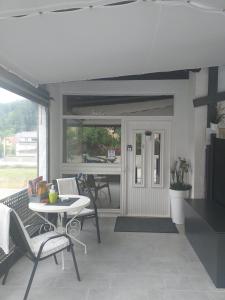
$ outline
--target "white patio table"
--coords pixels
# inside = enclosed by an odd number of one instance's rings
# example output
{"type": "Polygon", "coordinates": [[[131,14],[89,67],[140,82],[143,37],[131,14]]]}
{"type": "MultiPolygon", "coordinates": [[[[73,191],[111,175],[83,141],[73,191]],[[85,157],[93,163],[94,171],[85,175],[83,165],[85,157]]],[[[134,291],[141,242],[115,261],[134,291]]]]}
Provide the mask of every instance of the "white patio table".
{"type": "MultiPolygon", "coordinates": [[[[86,207],[90,204],[90,200],[88,197],[81,195],[59,195],[59,197],[62,201],[61,201],[60,205],[55,204],[51,204],[32,202],[29,203],[29,208],[37,214],[41,218],[47,223],[54,227],[56,231],[60,233],[65,232],[69,236],[76,242],[83,246],[85,250],[85,253],[87,253],[87,245],[77,239],[72,233],[75,232],[78,236],[80,229],[80,222],[76,218],[82,210],[82,209],[86,207]],[[58,214],[58,220],[57,227],[48,220],[46,215],[45,218],[41,213],[47,214],[50,213],[54,213],[58,214]],[[64,228],[63,226],[63,214],[65,213],[72,214],[73,216],[64,228]],[[67,201],[74,199],[74,203],[69,206],[67,201]],[[63,203],[63,199],[67,203],[64,207],[63,203]]],[[[62,256],[62,267],[64,270],[64,264],[63,253],[62,256]]]]}

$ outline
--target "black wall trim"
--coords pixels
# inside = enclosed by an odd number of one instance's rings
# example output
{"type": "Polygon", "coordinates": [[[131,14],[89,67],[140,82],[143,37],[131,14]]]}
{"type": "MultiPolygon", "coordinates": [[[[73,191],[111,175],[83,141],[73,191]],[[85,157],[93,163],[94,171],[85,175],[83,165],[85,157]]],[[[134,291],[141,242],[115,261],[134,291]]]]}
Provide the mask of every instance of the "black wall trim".
{"type": "Polygon", "coordinates": [[[189,69],[187,70],[180,70],[165,72],[148,73],[144,74],[129,75],[114,77],[101,78],[92,80],[188,80],[189,78],[189,72],[198,72],[201,70],[199,69],[189,69]]]}
{"type": "MultiPolygon", "coordinates": [[[[200,106],[207,105],[209,102],[208,96],[203,96],[205,97],[200,97],[193,100],[194,107],[198,107],[200,106]]],[[[217,95],[214,95],[214,98],[216,101],[217,102],[225,101],[225,91],[223,92],[219,92],[215,94],[217,95]]]]}
{"type": "Polygon", "coordinates": [[[25,98],[35,102],[42,105],[47,106],[49,105],[49,94],[44,88],[40,87],[37,88],[33,86],[27,82],[23,80],[14,74],[9,72],[0,66],[0,87],[1,87],[21,96],[25,98]]]}

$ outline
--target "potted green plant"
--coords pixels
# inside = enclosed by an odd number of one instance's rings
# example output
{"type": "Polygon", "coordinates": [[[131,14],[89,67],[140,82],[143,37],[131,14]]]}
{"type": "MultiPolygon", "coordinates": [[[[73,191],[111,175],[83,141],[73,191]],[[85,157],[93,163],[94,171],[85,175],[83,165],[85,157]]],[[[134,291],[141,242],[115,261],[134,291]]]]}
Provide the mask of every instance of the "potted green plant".
{"type": "Polygon", "coordinates": [[[188,196],[187,195],[191,188],[191,186],[188,182],[189,178],[189,174],[191,170],[191,166],[189,162],[184,158],[179,157],[174,163],[171,168],[171,178],[170,191],[171,209],[172,219],[174,223],[179,224],[183,224],[184,222],[184,198],[188,196]]]}

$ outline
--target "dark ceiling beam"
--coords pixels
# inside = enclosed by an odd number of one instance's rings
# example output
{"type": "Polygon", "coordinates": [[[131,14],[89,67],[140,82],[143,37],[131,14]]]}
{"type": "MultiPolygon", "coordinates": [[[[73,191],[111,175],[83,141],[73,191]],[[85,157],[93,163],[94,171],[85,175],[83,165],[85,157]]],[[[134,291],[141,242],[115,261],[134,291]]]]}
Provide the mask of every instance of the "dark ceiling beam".
{"type": "MultiPolygon", "coordinates": [[[[200,107],[198,106],[208,105],[210,102],[208,96],[202,96],[204,97],[200,97],[193,100],[194,107],[200,107]]],[[[223,92],[218,92],[214,97],[214,98],[216,101],[217,102],[225,101],[225,91],[223,92]]]]}
{"type": "Polygon", "coordinates": [[[143,74],[129,75],[114,77],[101,78],[92,80],[188,80],[189,78],[189,73],[192,72],[198,72],[201,70],[199,69],[188,69],[186,70],[179,70],[167,72],[163,72],[149,73],[143,74]]]}
{"type": "Polygon", "coordinates": [[[69,106],[83,107],[92,106],[107,105],[122,104],[126,104],[140,102],[155,101],[172,99],[175,97],[172,95],[165,95],[137,96],[101,96],[93,95],[95,96],[85,95],[64,95],[64,100],[66,100],[69,106]]]}
{"type": "Polygon", "coordinates": [[[25,81],[16,75],[8,71],[2,67],[0,65],[0,87],[1,87],[11,92],[19,95],[27,99],[42,105],[47,106],[49,105],[50,96],[47,90],[42,87],[35,87],[29,83],[25,81]]]}
{"type": "Polygon", "coordinates": [[[207,106],[207,124],[209,127],[210,123],[211,121],[212,123],[215,119],[216,121],[217,113],[217,100],[215,99],[217,95],[218,87],[218,66],[214,66],[216,67],[211,67],[209,68],[208,79],[208,101],[209,99],[207,106]]]}

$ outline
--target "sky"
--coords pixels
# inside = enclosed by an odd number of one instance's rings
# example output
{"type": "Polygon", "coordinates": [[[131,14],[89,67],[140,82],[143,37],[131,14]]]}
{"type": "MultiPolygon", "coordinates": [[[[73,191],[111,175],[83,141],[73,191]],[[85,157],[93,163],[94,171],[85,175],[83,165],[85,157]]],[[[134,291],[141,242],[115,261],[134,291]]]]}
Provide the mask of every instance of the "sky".
{"type": "Polygon", "coordinates": [[[18,95],[8,91],[2,88],[0,88],[0,103],[7,103],[23,100],[24,100],[26,99],[18,95]]]}

